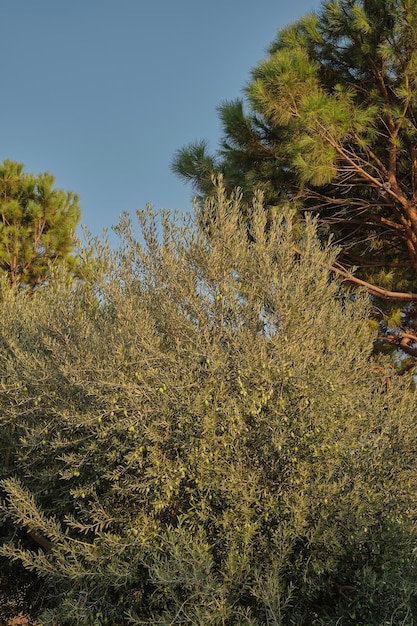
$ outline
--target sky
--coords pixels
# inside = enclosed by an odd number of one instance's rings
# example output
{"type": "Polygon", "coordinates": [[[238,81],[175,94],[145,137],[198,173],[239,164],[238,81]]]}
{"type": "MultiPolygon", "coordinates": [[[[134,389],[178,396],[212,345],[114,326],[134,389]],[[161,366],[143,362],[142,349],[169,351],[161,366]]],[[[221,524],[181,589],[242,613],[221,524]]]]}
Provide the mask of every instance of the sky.
{"type": "Polygon", "coordinates": [[[120,215],[126,211],[132,214],[150,203],[156,209],[191,210],[193,189],[171,172],[171,163],[176,150],[196,140],[205,139],[214,153],[222,135],[216,107],[223,102],[240,97],[253,69],[266,55],[266,50],[281,27],[320,7],[319,0],[155,0],[13,0],[2,5],[2,35],[0,39],[1,73],[0,161],[6,158],[23,163],[27,171],[36,174],[47,171],[55,175],[55,186],[79,194],[82,215],[80,223],[98,236],[118,223],[120,215]]]}

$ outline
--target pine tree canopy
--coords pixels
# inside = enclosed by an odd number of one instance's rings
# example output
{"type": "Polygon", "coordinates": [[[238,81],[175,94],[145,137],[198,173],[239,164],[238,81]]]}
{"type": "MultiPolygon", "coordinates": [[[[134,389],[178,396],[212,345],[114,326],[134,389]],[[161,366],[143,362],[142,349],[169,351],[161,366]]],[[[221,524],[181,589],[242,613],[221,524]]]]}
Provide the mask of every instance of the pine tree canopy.
{"type": "Polygon", "coordinates": [[[37,176],[25,172],[22,164],[5,159],[0,165],[0,269],[7,273],[9,286],[25,287],[31,290],[46,282],[50,275],[51,266],[63,263],[71,267],[75,263],[71,253],[74,243],[74,232],[80,216],[78,198],[75,194],[54,188],[54,177],[50,174],[44,173],[37,176]]]}
{"type": "MultiPolygon", "coordinates": [[[[193,182],[195,189],[203,196],[211,193],[210,179],[214,172],[222,172],[227,188],[239,185],[248,201],[255,188],[264,190],[266,203],[277,208],[288,202],[295,204],[302,218],[307,210],[319,216],[322,237],[330,236],[341,248],[339,272],[352,282],[363,281],[372,295],[403,308],[402,325],[413,329],[417,299],[417,2],[413,0],[341,0],[322,3],[322,9],[281,30],[269,48],[268,55],[252,72],[251,80],[245,91],[245,103],[239,100],[222,104],[219,109],[224,132],[222,144],[216,156],[209,157],[206,145],[201,142],[178,150],[172,168],[182,177],[193,182]],[[349,273],[352,267],[356,267],[354,279],[349,273]]],[[[411,339],[408,343],[411,352],[415,351],[411,339]]],[[[386,319],[385,327],[393,324],[386,319]]]]}

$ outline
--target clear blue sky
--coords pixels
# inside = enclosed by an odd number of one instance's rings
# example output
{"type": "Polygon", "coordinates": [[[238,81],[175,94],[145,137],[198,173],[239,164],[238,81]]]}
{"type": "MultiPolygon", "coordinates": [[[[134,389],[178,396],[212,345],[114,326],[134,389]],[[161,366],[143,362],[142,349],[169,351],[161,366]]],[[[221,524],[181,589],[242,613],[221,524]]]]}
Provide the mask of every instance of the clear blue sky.
{"type": "Polygon", "coordinates": [[[213,151],[217,147],[221,131],[216,109],[220,103],[240,96],[253,68],[264,56],[278,29],[320,6],[320,0],[210,0],[59,0],[12,0],[3,4],[0,46],[2,65],[0,159],[9,158],[24,163],[27,170],[36,173],[48,171],[56,177],[56,186],[79,193],[82,210],[82,222],[96,235],[115,224],[123,211],[133,212],[150,202],[156,208],[177,208],[187,212],[191,207],[192,189],[170,173],[172,156],[178,148],[197,139],[207,138],[213,151]]]}

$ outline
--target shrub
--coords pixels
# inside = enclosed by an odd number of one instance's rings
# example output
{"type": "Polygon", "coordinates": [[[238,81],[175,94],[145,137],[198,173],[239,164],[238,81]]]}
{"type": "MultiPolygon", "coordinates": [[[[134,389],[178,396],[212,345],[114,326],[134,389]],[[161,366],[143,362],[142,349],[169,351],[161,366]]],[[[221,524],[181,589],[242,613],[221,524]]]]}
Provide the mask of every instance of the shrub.
{"type": "Polygon", "coordinates": [[[1,424],[3,512],[11,529],[33,533],[4,543],[0,553],[21,563],[43,581],[46,597],[41,624],[129,624],[223,626],[412,624],[415,571],[412,555],[416,536],[416,394],[406,380],[389,385],[371,366],[373,339],[367,320],[369,305],[366,295],[349,292],[328,273],[337,251],[320,245],[313,220],[300,229],[292,224],[291,213],[271,219],[258,197],[254,199],[249,225],[240,223],[239,195],[227,200],[221,187],[207,208],[213,219],[203,226],[162,213],[160,223],[151,210],[138,213],[142,234],[139,241],[127,216],[117,228],[122,242],[118,255],[101,251],[107,262],[82,282],[56,281],[30,299],[4,289],[0,325],[2,370],[1,424]]]}

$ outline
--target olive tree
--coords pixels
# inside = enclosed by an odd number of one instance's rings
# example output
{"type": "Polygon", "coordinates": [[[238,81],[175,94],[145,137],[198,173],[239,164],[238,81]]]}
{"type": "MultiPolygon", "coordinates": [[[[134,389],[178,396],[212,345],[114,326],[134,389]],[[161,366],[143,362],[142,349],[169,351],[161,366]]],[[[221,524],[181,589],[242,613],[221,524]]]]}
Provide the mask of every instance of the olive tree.
{"type": "Polygon", "coordinates": [[[291,210],[265,228],[267,212],[258,195],[250,207],[250,242],[239,195],[227,196],[220,185],[216,196],[207,202],[206,214],[216,216],[206,225],[146,211],[137,213],[143,234],[139,240],[127,215],[117,229],[122,241],[119,253],[99,252],[107,259],[83,282],[54,281],[50,289],[37,291],[31,300],[5,289],[0,320],[2,383],[0,398],[4,535],[1,555],[20,562],[42,580],[45,604],[39,618],[40,624],[265,625],[410,624],[417,615],[414,602],[416,518],[416,395],[407,377],[390,382],[388,365],[372,362],[373,336],[368,323],[369,303],[366,294],[347,292],[329,272],[338,251],[320,244],[313,219],[302,228],[293,227],[291,210]]]}

